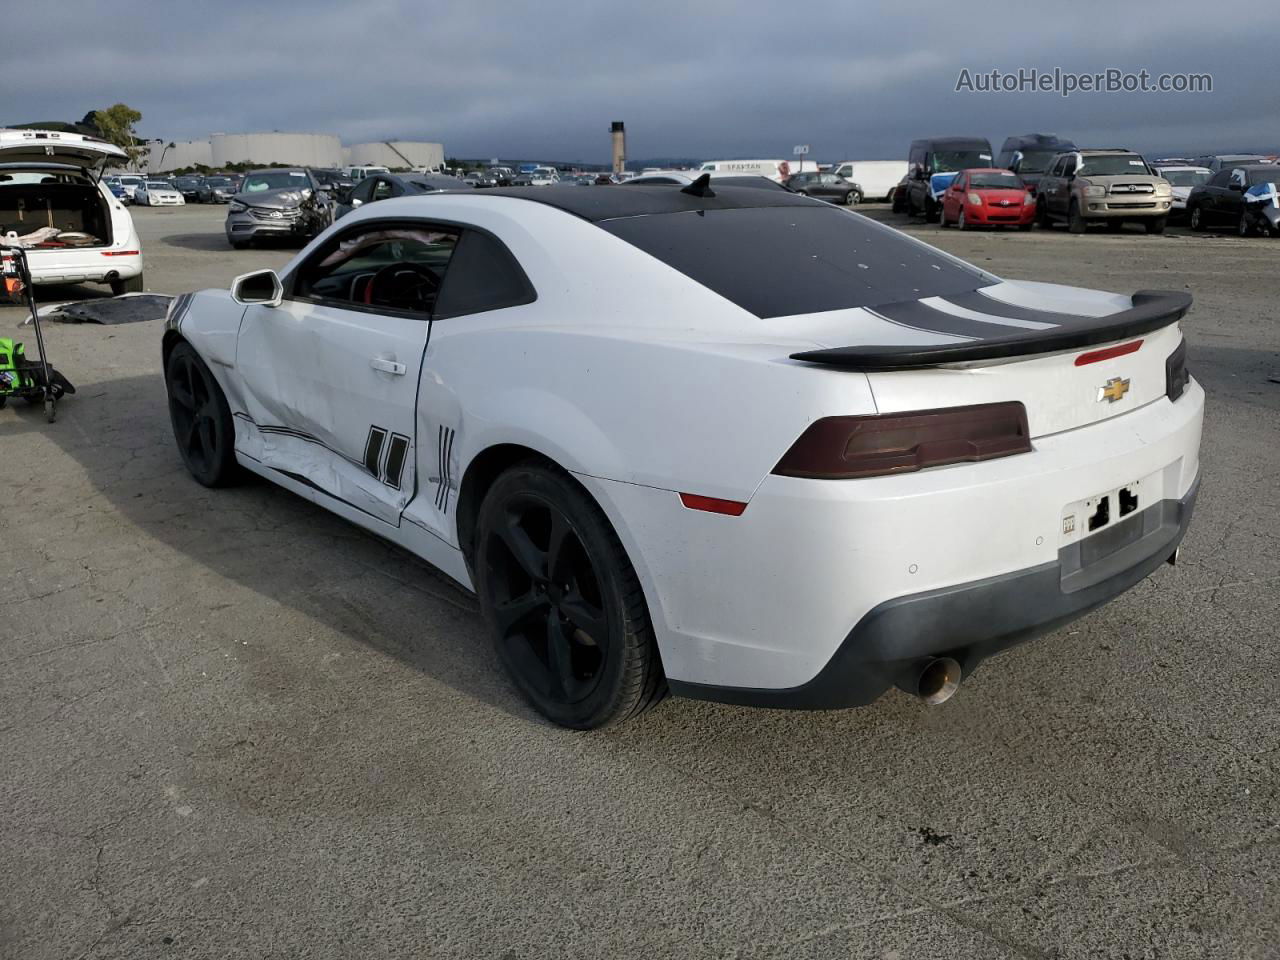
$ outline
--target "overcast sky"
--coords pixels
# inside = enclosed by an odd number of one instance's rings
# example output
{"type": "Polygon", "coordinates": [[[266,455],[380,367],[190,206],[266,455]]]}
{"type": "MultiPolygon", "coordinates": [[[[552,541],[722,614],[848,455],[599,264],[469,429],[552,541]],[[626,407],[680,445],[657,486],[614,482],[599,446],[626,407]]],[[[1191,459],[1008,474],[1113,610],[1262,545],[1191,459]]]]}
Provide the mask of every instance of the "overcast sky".
{"type": "Polygon", "coordinates": [[[450,156],[608,162],[610,121],[626,121],[629,157],[782,157],[804,142],[820,160],[902,158],[914,136],[986,135],[997,148],[1009,133],[1053,132],[1087,146],[1125,146],[1149,152],[1280,149],[1280,83],[1276,80],[1273,30],[1251,28],[1256,17],[1219,16],[1201,2],[1028,4],[1024,3],[795,2],[785,3],[664,2],[511,4],[498,0],[424,4],[387,0],[174,4],[57,0],[21,6],[6,27],[22,36],[0,59],[10,83],[0,106],[0,122],[79,119],[86,111],[122,101],[143,112],[140,134],[170,140],[201,138],[212,132],[296,131],[337,133],[347,143],[381,139],[441,140],[450,156]],[[956,93],[957,75],[1021,67],[1084,73],[1107,69],[1211,73],[1212,94],[956,93]]]}

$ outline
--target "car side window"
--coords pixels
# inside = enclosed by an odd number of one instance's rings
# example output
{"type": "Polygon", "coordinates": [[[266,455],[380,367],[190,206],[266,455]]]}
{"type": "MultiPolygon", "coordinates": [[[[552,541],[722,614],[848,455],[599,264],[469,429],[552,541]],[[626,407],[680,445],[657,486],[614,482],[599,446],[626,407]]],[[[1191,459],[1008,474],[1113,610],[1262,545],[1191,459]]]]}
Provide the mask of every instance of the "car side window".
{"type": "Polygon", "coordinates": [[[477,230],[466,230],[462,234],[449,266],[448,274],[436,305],[435,317],[441,319],[532,303],[536,300],[536,293],[525,272],[505,245],[491,234],[477,230]]]}
{"type": "Polygon", "coordinates": [[[326,243],[300,267],[293,280],[292,298],[346,307],[367,308],[412,313],[428,320],[434,312],[460,235],[458,228],[421,223],[410,227],[374,226],[342,234],[326,243]]]}
{"type": "Polygon", "coordinates": [[[373,181],[374,185],[373,190],[372,200],[377,201],[387,199],[393,196],[393,188],[391,182],[382,178],[375,178],[373,181]]]}
{"type": "Polygon", "coordinates": [[[1208,182],[1206,185],[1216,187],[1225,188],[1229,181],[1231,174],[1229,169],[1219,170],[1208,182]]]}
{"type": "Polygon", "coordinates": [[[1069,176],[1076,171],[1076,159],[1073,154],[1064,159],[1062,175],[1069,176]]]}
{"type": "Polygon", "coordinates": [[[1238,169],[1232,169],[1230,176],[1230,182],[1241,187],[1245,185],[1246,180],[1245,171],[1238,169]]]}

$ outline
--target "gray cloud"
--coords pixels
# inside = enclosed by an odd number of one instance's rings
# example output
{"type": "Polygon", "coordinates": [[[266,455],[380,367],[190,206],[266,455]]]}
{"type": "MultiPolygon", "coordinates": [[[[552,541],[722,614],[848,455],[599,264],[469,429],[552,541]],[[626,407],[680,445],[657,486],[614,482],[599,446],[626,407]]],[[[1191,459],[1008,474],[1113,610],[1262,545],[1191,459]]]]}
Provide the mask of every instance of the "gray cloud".
{"type": "Polygon", "coordinates": [[[142,134],[182,140],[218,131],[292,130],[339,133],[347,142],[395,137],[443,140],[450,155],[606,160],[609,121],[626,120],[632,157],[786,156],[794,143],[809,142],[818,158],[903,157],[913,136],[973,133],[999,141],[1012,132],[1052,131],[1084,143],[1153,150],[1280,149],[1280,89],[1269,69],[1274,47],[1268,31],[1247,31],[1237,18],[1212,16],[1199,1],[1125,5],[1081,2],[1056,10],[1009,2],[952,4],[934,9],[898,3],[806,2],[789,5],[667,2],[586,6],[504,3],[422,4],[384,0],[200,5],[110,4],[63,0],[23,8],[20,46],[5,58],[6,75],[30,78],[9,92],[0,120],[77,119],[87,110],[123,100],[143,112],[142,134]],[[1215,88],[1211,94],[981,94],[953,92],[958,72],[1056,67],[1081,73],[1106,69],[1211,73],[1215,88]]]}

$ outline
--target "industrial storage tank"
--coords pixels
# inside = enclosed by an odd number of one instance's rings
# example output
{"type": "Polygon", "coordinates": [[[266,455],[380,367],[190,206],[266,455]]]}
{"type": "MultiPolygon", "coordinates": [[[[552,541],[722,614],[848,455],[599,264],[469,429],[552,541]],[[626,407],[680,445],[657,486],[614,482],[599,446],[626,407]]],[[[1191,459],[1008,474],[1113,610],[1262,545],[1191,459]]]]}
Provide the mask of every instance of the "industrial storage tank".
{"type": "Polygon", "coordinates": [[[237,134],[215,133],[210,138],[212,166],[221,167],[234,163],[245,163],[265,167],[271,163],[327,168],[336,168],[342,164],[343,148],[337,136],[327,134],[270,132],[237,134]]]}
{"type": "Polygon", "coordinates": [[[147,156],[144,162],[145,169],[150,173],[162,173],[178,169],[194,167],[198,165],[212,166],[210,140],[176,141],[151,140],[147,142],[147,156]]]}
{"type": "Polygon", "coordinates": [[[442,168],[444,164],[444,148],[442,143],[396,140],[354,144],[344,149],[344,166],[382,166],[392,169],[433,169],[442,168]]]}

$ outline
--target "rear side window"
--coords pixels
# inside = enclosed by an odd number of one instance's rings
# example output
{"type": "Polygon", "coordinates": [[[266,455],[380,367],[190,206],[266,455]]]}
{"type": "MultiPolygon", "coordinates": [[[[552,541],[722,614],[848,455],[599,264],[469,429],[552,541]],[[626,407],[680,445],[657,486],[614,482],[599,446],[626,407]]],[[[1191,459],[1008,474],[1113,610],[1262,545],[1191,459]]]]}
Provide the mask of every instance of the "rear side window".
{"type": "Polygon", "coordinates": [[[797,206],[711,210],[622,218],[600,222],[599,227],[628,242],[760,318],[769,318],[853,308],[966,292],[997,282],[996,278],[873,220],[824,206],[797,206]]]}
{"type": "Polygon", "coordinates": [[[536,294],[525,273],[506,246],[488,233],[468,229],[462,235],[453,254],[445,281],[436,305],[435,318],[440,319],[510,307],[534,302],[536,294]]]}

